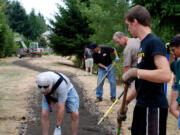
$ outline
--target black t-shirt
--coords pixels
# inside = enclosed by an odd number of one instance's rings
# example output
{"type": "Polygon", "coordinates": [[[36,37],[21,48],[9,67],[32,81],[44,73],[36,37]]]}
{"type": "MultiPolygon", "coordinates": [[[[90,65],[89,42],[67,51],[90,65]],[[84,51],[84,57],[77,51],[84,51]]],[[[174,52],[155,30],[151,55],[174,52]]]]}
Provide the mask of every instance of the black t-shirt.
{"type": "Polygon", "coordinates": [[[93,53],[93,58],[95,63],[98,64],[100,63],[106,66],[110,66],[108,65],[112,64],[112,60],[110,55],[113,51],[114,53],[114,48],[105,46],[101,46],[100,48],[100,52],[98,53],[93,53]]]}
{"type": "MultiPolygon", "coordinates": [[[[147,107],[155,107],[168,108],[168,104],[167,99],[164,93],[164,83],[155,83],[140,79],[137,79],[135,84],[137,93],[137,101],[136,105],[138,106],[147,107]]],[[[152,70],[157,69],[154,62],[154,56],[157,55],[161,55],[165,56],[166,52],[165,47],[163,43],[159,38],[152,34],[148,34],[141,42],[140,48],[138,52],[138,57],[137,68],[139,69],[143,69],[152,70]]]]}

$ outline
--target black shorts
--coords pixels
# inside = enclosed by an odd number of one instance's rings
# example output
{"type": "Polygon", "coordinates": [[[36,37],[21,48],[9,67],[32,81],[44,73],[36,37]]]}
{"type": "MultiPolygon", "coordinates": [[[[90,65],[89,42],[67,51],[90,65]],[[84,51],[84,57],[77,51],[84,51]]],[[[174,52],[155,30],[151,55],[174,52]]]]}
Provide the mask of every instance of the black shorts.
{"type": "Polygon", "coordinates": [[[133,117],[132,127],[131,134],[134,135],[166,135],[166,126],[168,111],[168,109],[164,108],[152,108],[146,107],[148,108],[142,107],[140,107],[136,106],[134,110],[133,117]]]}

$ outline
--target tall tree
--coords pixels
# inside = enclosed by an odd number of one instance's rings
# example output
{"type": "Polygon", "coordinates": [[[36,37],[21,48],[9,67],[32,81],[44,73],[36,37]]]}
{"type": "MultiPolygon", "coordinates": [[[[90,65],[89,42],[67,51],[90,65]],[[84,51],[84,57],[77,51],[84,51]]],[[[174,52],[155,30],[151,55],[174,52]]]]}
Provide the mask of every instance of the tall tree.
{"type": "Polygon", "coordinates": [[[28,38],[34,40],[36,40],[41,34],[47,30],[47,27],[43,16],[39,13],[37,17],[37,15],[35,15],[35,11],[33,8],[29,15],[28,20],[30,26],[28,31],[29,33],[27,34],[29,34],[28,38]]]}
{"type": "Polygon", "coordinates": [[[4,13],[6,2],[6,0],[0,0],[0,57],[2,57],[11,56],[14,51],[15,53],[15,45],[13,41],[13,34],[11,30],[7,24],[6,18],[4,13]]]}
{"type": "Polygon", "coordinates": [[[5,12],[7,17],[8,23],[13,30],[14,31],[24,35],[27,38],[32,40],[36,40],[41,34],[47,30],[47,28],[44,17],[39,13],[36,16],[35,12],[34,8],[29,15],[27,15],[23,6],[22,7],[19,1],[8,1],[7,4],[5,12]]]}
{"type": "Polygon", "coordinates": [[[91,36],[91,40],[94,41],[96,41],[101,44],[113,43],[112,40],[112,36],[115,31],[119,31],[126,32],[124,21],[124,14],[127,10],[128,4],[125,0],[110,0],[106,1],[100,0],[88,0],[84,2],[81,7],[81,12],[86,15],[91,22],[90,25],[90,27],[94,29],[95,31],[94,35],[91,36]]]}
{"type": "Polygon", "coordinates": [[[138,4],[142,5],[146,7],[150,13],[152,17],[152,28],[155,34],[156,34],[162,38],[163,40],[167,42],[168,41],[176,34],[180,32],[180,27],[179,23],[180,19],[180,4],[179,0],[158,0],[154,1],[146,0],[133,0],[133,4],[135,5],[138,4]],[[175,20],[177,21],[174,21],[175,20]]]}
{"type": "Polygon", "coordinates": [[[51,28],[53,33],[50,35],[50,39],[52,46],[51,46],[54,50],[57,53],[66,56],[71,55],[75,55],[79,57],[77,58],[82,58],[83,54],[84,46],[90,43],[88,39],[91,33],[92,35],[93,31],[88,25],[88,21],[86,17],[83,17],[77,4],[77,1],[75,0],[64,0],[65,4],[66,4],[66,8],[62,7],[63,6],[58,5],[59,13],[57,13],[55,17],[55,21],[52,20],[50,21],[52,26],[51,28]]]}
{"type": "Polygon", "coordinates": [[[28,22],[28,16],[27,16],[24,8],[22,7],[24,6],[21,6],[20,2],[16,1],[8,1],[7,4],[6,8],[5,13],[7,17],[8,23],[13,30],[14,31],[24,35],[26,32],[26,28],[28,28],[29,27],[28,22]]]}
{"type": "Polygon", "coordinates": [[[39,47],[42,48],[42,47],[45,48],[47,47],[48,43],[45,38],[41,36],[41,38],[40,36],[37,40],[39,44],[39,47]]]}

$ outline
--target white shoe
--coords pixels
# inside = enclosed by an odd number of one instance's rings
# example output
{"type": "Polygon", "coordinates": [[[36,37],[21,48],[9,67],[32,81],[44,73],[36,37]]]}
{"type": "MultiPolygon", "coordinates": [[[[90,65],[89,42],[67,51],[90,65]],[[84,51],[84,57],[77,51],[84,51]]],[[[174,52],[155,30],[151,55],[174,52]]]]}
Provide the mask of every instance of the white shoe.
{"type": "Polygon", "coordinates": [[[86,77],[88,74],[88,72],[85,72],[86,77]]]}
{"type": "Polygon", "coordinates": [[[91,76],[92,74],[90,71],[89,75],[91,76]]]}

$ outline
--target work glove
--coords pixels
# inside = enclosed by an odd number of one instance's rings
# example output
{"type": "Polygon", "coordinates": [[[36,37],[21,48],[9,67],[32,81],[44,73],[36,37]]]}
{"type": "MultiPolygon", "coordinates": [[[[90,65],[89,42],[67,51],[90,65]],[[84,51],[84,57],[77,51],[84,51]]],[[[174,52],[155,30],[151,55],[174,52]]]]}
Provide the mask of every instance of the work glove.
{"type": "Polygon", "coordinates": [[[121,107],[117,112],[117,120],[119,124],[121,121],[125,121],[127,117],[126,115],[128,108],[127,109],[127,105],[126,103],[123,115],[121,112],[120,114],[121,110],[121,107]]]}
{"type": "Polygon", "coordinates": [[[118,61],[119,63],[120,58],[117,56],[115,59],[116,64],[118,61]]]}
{"type": "Polygon", "coordinates": [[[137,68],[130,68],[128,71],[123,74],[122,79],[125,83],[126,82],[132,78],[137,78],[137,68]]]}
{"type": "Polygon", "coordinates": [[[105,67],[105,68],[106,73],[109,69],[108,67],[105,67]]]}
{"type": "Polygon", "coordinates": [[[61,127],[59,126],[60,127],[56,127],[54,131],[54,134],[52,135],[61,135],[61,127]]]}

